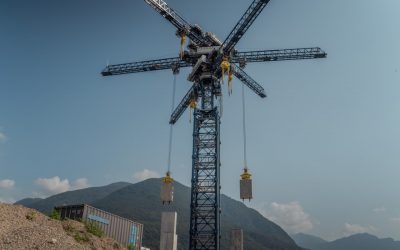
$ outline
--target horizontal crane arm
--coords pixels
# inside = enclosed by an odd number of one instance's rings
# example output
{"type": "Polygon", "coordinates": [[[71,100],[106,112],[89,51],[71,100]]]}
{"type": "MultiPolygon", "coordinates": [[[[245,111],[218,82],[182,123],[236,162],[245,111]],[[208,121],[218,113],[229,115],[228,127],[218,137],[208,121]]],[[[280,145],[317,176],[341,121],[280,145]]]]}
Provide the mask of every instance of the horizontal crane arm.
{"type": "Polygon", "coordinates": [[[125,74],[142,72],[160,70],[168,69],[172,69],[175,67],[185,67],[192,66],[191,63],[185,62],[187,61],[183,61],[178,57],[173,58],[169,58],[154,60],[144,61],[129,63],[121,64],[109,65],[102,71],[102,75],[105,76],[125,74]]]}
{"type": "Polygon", "coordinates": [[[211,46],[212,42],[208,39],[203,36],[202,31],[198,29],[195,31],[193,26],[182,18],[176,11],[169,7],[165,1],[161,0],[144,0],[149,5],[161,15],[168,21],[178,29],[178,33],[183,32],[191,41],[197,45],[206,46],[211,46]]]}
{"type": "Polygon", "coordinates": [[[263,98],[267,97],[263,87],[260,85],[248,75],[239,67],[234,64],[231,64],[231,65],[233,69],[233,73],[238,79],[242,81],[243,85],[244,84],[252,90],[258,95],[263,98]]]}
{"type": "Polygon", "coordinates": [[[264,8],[269,2],[271,0],[254,0],[252,3],[238,22],[225,40],[221,46],[225,55],[229,55],[230,53],[241,38],[264,8]]]}
{"type": "Polygon", "coordinates": [[[294,60],[307,59],[326,58],[327,54],[324,51],[317,47],[311,48],[301,48],[293,49],[271,50],[256,51],[242,52],[238,52],[234,54],[231,61],[235,63],[258,62],[271,61],[294,60]]]}
{"type": "Polygon", "coordinates": [[[176,108],[171,115],[169,123],[171,124],[175,124],[176,122],[181,116],[187,108],[193,98],[196,98],[195,88],[193,84],[192,86],[184,97],[176,108]]]}

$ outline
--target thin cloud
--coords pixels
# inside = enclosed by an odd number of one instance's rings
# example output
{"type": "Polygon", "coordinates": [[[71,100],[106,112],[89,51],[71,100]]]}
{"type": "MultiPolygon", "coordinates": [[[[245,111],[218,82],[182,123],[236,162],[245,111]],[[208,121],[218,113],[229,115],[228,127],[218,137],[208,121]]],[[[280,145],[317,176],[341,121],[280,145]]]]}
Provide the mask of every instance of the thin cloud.
{"type": "Polygon", "coordinates": [[[81,189],[82,189],[90,187],[89,183],[87,178],[80,178],[74,181],[72,187],[70,188],[74,190],[81,189]]]}
{"type": "Polygon", "coordinates": [[[47,195],[52,195],[65,192],[67,191],[81,189],[86,188],[90,186],[87,179],[85,178],[79,178],[72,182],[72,185],[68,179],[63,179],[63,180],[58,176],[53,176],[55,177],[47,178],[39,178],[35,180],[35,184],[39,186],[45,193],[47,195]]]}
{"type": "Polygon", "coordinates": [[[373,233],[377,231],[377,230],[374,226],[368,225],[370,226],[364,226],[356,224],[345,223],[344,230],[344,234],[347,236],[354,235],[352,234],[369,233],[373,233]]]}
{"type": "Polygon", "coordinates": [[[5,134],[1,132],[0,133],[0,142],[5,142],[7,138],[5,134]]]}
{"type": "Polygon", "coordinates": [[[383,213],[387,211],[388,210],[384,207],[381,207],[373,209],[373,212],[378,213],[383,213]]]}
{"type": "Polygon", "coordinates": [[[15,187],[15,181],[13,180],[7,179],[3,179],[5,180],[0,180],[0,189],[11,189],[15,187]]]}
{"type": "Polygon", "coordinates": [[[3,203],[12,204],[16,202],[16,200],[12,198],[4,198],[0,197],[0,203],[3,203]]]}
{"type": "Polygon", "coordinates": [[[284,204],[273,202],[264,214],[267,218],[273,221],[279,225],[285,230],[291,233],[295,233],[304,232],[310,231],[314,226],[312,222],[311,217],[305,212],[303,208],[299,202],[292,202],[284,204]]]}
{"type": "Polygon", "coordinates": [[[133,178],[138,181],[142,181],[151,178],[159,178],[160,176],[160,174],[158,172],[147,169],[144,169],[140,171],[134,173],[133,178]]]}
{"type": "Polygon", "coordinates": [[[400,224],[400,217],[396,218],[392,218],[390,219],[393,223],[400,224]]]}

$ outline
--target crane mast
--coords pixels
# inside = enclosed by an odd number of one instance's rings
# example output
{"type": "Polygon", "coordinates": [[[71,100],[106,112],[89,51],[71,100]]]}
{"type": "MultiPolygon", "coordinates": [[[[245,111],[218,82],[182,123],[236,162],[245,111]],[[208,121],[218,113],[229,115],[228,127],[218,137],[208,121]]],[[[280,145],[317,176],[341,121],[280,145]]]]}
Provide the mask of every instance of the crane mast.
{"type": "MultiPolygon", "coordinates": [[[[192,85],[181,101],[173,111],[169,120],[169,124],[175,124],[188,107],[194,108],[193,117],[193,142],[191,188],[190,215],[190,229],[189,250],[219,250],[221,237],[220,218],[222,210],[220,204],[220,191],[221,187],[220,178],[220,115],[215,101],[222,96],[221,84],[224,74],[228,74],[228,86],[232,76],[234,76],[261,98],[265,98],[266,94],[263,87],[259,84],[244,71],[244,67],[249,63],[256,62],[270,62],[291,60],[314,59],[324,58],[328,55],[318,47],[289,49],[250,51],[241,52],[236,50],[235,46],[270,1],[271,0],[253,0],[249,7],[222,43],[213,33],[203,31],[199,25],[193,25],[185,20],[163,0],[143,0],[176,28],[176,35],[181,37],[181,46],[187,36],[190,40],[186,51],[182,50],[179,57],[151,60],[129,63],[109,65],[102,71],[102,76],[108,76],[171,69],[175,72],[184,67],[193,67],[187,79],[192,85]]],[[[246,172],[247,178],[252,176],[246,172]]],[[[167,177],[171,180],[168,172],[167,177]]]]}
{"type": "Polygon", "coordinates": [[[214,104],[215,79],[209,77],[201,80],[199,86],[200,107],[195,109],[194,113],[193,132],[192,172],[191,186],[190,223],[190,249],[219,249],[220,243],[220,145],[220,117],[217,109],[214,104]]]}

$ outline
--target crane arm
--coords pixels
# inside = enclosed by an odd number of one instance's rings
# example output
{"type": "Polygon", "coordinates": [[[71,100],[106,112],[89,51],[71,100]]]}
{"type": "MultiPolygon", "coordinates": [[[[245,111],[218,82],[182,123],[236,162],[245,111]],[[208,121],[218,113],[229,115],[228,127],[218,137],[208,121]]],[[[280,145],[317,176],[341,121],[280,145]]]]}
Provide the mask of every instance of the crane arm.
{"type": "Polygon", "coordinates": [[[230,53],[241,38],[264,8],[269,2],[271,0],[254,0],[252,3],[238,22],[225,40],[221,46],[225,55],[229,55],[230,53]]]}
{"type": "Polygon", "coordinates": [[[238,79],[242,81],[243,85],[244,84],[252,90],[258,95],[262,98],[266,98],[266,94],[264,88],[260,85],[245,72],[239,67],[232,63],[233,73],[238,79]]]}
{"type": "Polygon", "coordinates": [[[176,122],[181,116],[187,108],[193,98],[196,98],[196,94],[195,87],[193,84],[192,86],[186,94],[179,104],[175,109],[171,115],[169,123],[171,124],[175,124],[176,122]]]}
{"type": "Polygon", "coordinates": [[[172,69],[175,67],[185,67],[192,66],[192,64],[186,61],[182,61],[178,56],[174,58],[169,58],[154,60],[144,61],[129,63],[121,64],[109,65],[100,73],[104,76],[116,75],[142,72],[151,71],[168,69],[172,69]]]}
{"type": "Polygon", "coordinates": [[[211,46],[212,42],[208,38],[204,37],[204,35],[200,28],[192,25],[183,19],[176,11],[169,7],[165,1],[161,0],[143,0],[148,4],[168,21],[178,29],[178,34],[183,31],[188,38],[195,44],[200,46],[211,46]]]}
{"type": "Polygon", "coordinates": [[[233,55],[231,61],[235,63],[260,62],[269,61],[273,61],[292,60],[307,59],[326,58],[328,54],[324,52],[324,51],[317,47],[311,48],[302,48],[292,49],[272,50],[254,51],[242,52],[238,52],[233,55]]]}

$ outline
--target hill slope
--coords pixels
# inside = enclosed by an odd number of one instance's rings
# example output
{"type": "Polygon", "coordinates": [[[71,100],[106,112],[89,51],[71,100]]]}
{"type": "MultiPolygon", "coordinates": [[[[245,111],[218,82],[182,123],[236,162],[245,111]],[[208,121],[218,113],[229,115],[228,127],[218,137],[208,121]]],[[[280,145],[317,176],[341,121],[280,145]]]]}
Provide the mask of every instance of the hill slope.
{"type": "Polygon", "coordinates": [[[328,242],[321,238],[311,235],[301,233],[297,233],[299,234],[292,235],[292,239],[296,242],[296,244],[300,246],[308,249],[315,250],[319,248],[322,244],[328,243],[328,242]]]}
{"type": "Polygon", "coordinates": [[[41,200],[43,199],[41,198],[26,198],[21,200],[20,200],[14,203],[15,205],[19,205],[28,206],[32,204],[40,201],[41,200]]]}
{"type": "Polygon", "coordinates": [[[390,238],[380,239],[377,237],[369,234],[363,233],[365,234],[357,234],[330,242],[326,242],[319,238],[314,236],[303,234],[298,234],[293,236],[293,238],[299,246],[312,250],[370,250],[400,250],[400,241],[395,241],[390,238]]]}
{"type": "MultiPolygon", "coordinates": [[[[161,211],[177,211],[178,215],[178,239],[179,244],[178,249],[188,249],[190,189],[182,184],[175,182],[174,201],[171,205],[165,206],[161,204],[159,196],[161,179],[149,179],[142,182],[122,187],[98,199],[94,199],[86,200],[75,193],[78,199],[75,201],[69,200],[69,203],[79,203],[86,202],[96,207],[127,218],[139,221],[144,224],[144,233],[143,244],[152,249],[159,249],[160,222],[161,211]]],[[[240,227],[244,229],[245,244],[244,249],[249,250],[267,250],[271,249],[290,250],[300,250],[293,240],[277,225],[268,220],[256,211],[247,207],[241,202],[232,199],[224,195],[221,195],[221,201],[222,213],[221,217],[222,237],[221,241],[222,245],[222,249],[229,249],[229,237],[230,229],[236,227],[240,227]]],[[[65,200],[64,194],[71,198],[74,192],[83,191],[79,190],[57,195],[30,205],[29,206],[34,208],[43,209],[42,204],[46,203],[46,211],[51,210],[51,207],[65,200]]]]}
{"type": "Polygon", "coordinates": [[[100,238],[89,233],[86,229],[83,223],[75,221],[64,221],[54,220],[32,209],[17,205],[4,204],[0,203],[0,249],[4,250],[27,249],[39,249],[43,250],[66,249],[82,250],[101,249],[127,249],[110,238],[104,237],[100,238]]]}
{"type": "Polygon", "coordinates": [[[29,198],[18,201],[14,204],[19,204],[36,209],[42,213],[49,214],[55,206],[63,205],[68,204],[76,204],[87,203],[89,204],[108,195],[113,192],[126,186],[131,185],[131,183],[123,182],[118,182],[106,186],[98,187],[94,187],[61,193],[47,198],[34,201],[29,198]]]}

